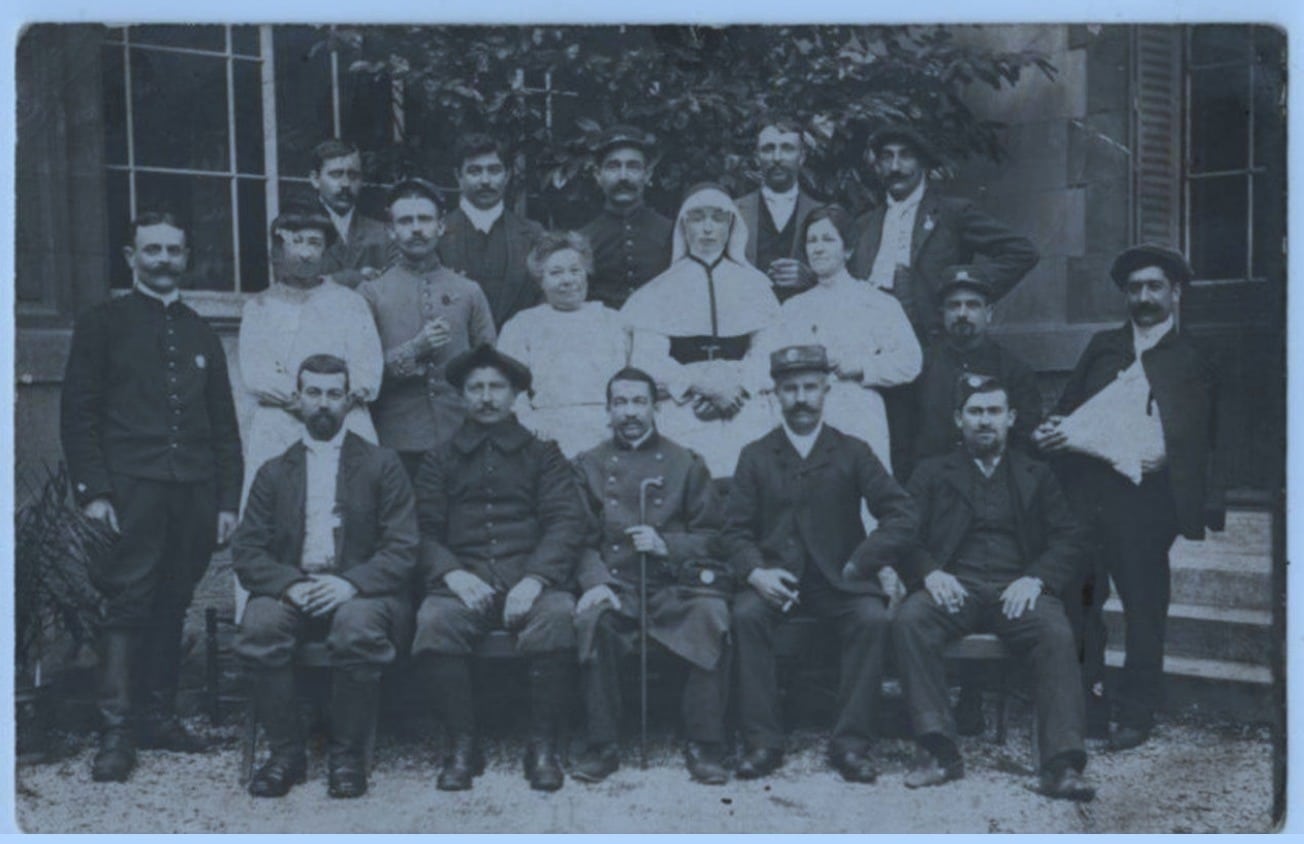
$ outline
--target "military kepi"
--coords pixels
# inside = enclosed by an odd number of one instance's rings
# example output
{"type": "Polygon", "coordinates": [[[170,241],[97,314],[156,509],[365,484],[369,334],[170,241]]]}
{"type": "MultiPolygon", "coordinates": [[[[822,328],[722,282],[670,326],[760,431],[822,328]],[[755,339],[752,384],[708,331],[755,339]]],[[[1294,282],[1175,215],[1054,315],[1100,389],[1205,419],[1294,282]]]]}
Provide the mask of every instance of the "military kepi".
{"type": "Polygon", "coordinates": [[[473,370],[482,367],[490,367],[500,371],[518,393],[528,391],[532,383],[532,376],[528,367],[521,362],[496,350],[491,344],[483,343],[473,349],[462,352],[449,362],[446,369],[446,376],[449,384],[459,391],[463,389],[466,379],[473,370]]]}
{"type": "Polygon", "coordinates": [[[942,282],[938,292],[938,300],[942,301],[955,290],[961,288],[969,289],[977,292],[984,296],[990,304],[993,298],[994,290],[991,280],[987,273],[982,267],[975,265],[954,265],[946,268],[943,272],[942,282]]]}
{"type": "Polygon", "coordinates": [[[772,377],[791,372],[809,371],[830,372],[832,368],[829,363],[826,350],[823,345],[815,344],[783,347],[770,355],[770,373],[772,377]]]}
{"type": "Polygon", "coordinates": [[[1185,256],[1176,250],[1160,244],[1152,243],[1142,243],[1123,251],[1114,261],[1110,270],[1111,277],[1120,288],[1125,287],[1130,274],[1145,267],[1156,266],[1162,270],[1172,283],[1183,286],[1193,278],[1193,271],[1185,256]]]}

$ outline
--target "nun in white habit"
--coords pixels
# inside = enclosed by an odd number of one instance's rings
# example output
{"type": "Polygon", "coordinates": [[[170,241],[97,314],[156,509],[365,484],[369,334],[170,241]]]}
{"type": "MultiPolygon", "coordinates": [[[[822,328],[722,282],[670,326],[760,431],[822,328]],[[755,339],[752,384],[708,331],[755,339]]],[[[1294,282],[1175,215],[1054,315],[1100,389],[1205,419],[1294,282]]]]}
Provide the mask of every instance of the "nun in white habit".
{"type": "Polygon", "coordinates": [[[674,231],[672,262],[667,270],[633,293],[619,313],[631,337],[630,363],[651,373],[668,398],[660,410],[658,428],[666,436],[704,456],[713,477],[732,477],[740,447],[766,433],[772,424],[760,392],[769,387],[767,363],[752,346],[755,336],[778,318],[779,305],[767,276],[745,261],[748,230],[731,197],[719,186],[708,182],[690,189],[678,214],[674,231]]]}

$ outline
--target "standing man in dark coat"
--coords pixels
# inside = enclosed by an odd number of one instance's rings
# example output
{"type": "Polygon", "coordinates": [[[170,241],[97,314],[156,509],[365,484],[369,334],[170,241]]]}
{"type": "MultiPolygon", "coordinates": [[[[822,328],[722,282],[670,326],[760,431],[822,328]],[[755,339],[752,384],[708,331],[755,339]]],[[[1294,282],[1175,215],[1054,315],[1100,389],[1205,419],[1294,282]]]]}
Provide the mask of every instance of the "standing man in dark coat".
{"type": "Polygon", "coordinates": [[[873,782],[879,773],[869,753],[874,710],[887,646],[889,597],[900,584],[892,567],[911,549],[918,526],[914,503],[886,471],[867,444],[824,424],[821,417],[830,368],[824,346],[791,346],[772,353],[770,368],[783,415],[783,425],[742,449],[728,499],[725,545],[731,552],[737,575],[750,586],[736,596],[733,627],[739,665],[738,707],[747,750],[736,771],[740,778],[757,778],[772,772],[782,763],[784,738],[780,722],[773,641],[775,628],[795,609],[835,621],[842,646],[841,673],[829,761],[849,782],[873,782]],[[862,500],[879,523],[867,538],[860,514],[862,500]]]}
{"type": "Polygon", "coordinates": [[[413,178],[396,184],[387,195],[391,233],[400,257],[379,277],[358,288],[372,312],[384,351],[384,374],[380,394],[371,406],[379,443],[398,452],[413,479],[424,452],[446,441],[460,427],[466,413],[461,397],[445,378],[446,364],[463,351],[497,339],[489,306],[480,285],[442,265],[437,250],[440,241],[441,207],[436,188],[426,180],[413,178]]]}
{"type": "Polygon", "coordinates": [[[507,153],[499,142],[484,134],[470,134],[460,138],[455,151],[458,164],[456,174],[460,195],[458,207],[446,216],[438,251],[445,265],[477,282],[483,289],[490,306],[497,331],[517,312],[539,303],[539,290],[528,275],[526,259],[533,242],[543,231],[542,226],[505,208],[504,198],[510,178],[507,153]]]}
{"type": "Polygon", "coordinates": [[[242,479],[241,448],[225,354],[217,334],[179,298],[178,283],[188,261],[187,233],[171,214],[145,212],[130,224],[131,243],[122,250],[134,276],[134,291],[96,306],[80,318],[75,328],[62,391],[61,438],[75,497],[87,516],[104,522],[119,536],[109,559],[89,574],[107,604],[102,630],[98,704],[104,730],[91,774],[96,781],[125,781],[136,764],[135,718],[141,692],[145,694],[141,746],[195,752],[203,746],[175,717],[183,622],[195,588],[205,572],[215,545],[225,543],[234,529],[242,479]]]}
{"type": "Polygon", "coordinates": [[[1109,273],[1126,297],[1130,320],[1124,326],[1095,334],[1084,351],[1052,415],[1034,433],[1034,441],[1043,452],[1057,456],[1062,479],[1100,542],[1090,577],[1084,667],[1091,705],[1107,710],[1102,686],[1105,640],[1101,614],[1112,578],[1124,607],[1126,658],[1116,695],[1118,728],[1110,738],[1112,749],[1132,748],[1146,741],[1162,699],[1164,641],[1170,594],[1169,548],[1178,534],[1192,540],[1204,539],[1205,528],[1223,529],[1224,513],[1221,491],[1210,468],[1215,448],[1216,375],[1212,367],[1176,327],[1182,291],[1193,271],[1182,254],[1161,245],[1143,244],[1124,251],[1115,260],[1109,273]]]}
{"type": "Polygon", "coordinates": [[[910,480],[909,491],[920,510],[921,545],[907,573],[917,590],[904,601],[892,625],[897,665],[921,753],[917,764],[904,780],[907,787],[935,786],[963,776],[963,763],[956,746],[956,726],[951,717],[942,652],[947,642],[979,630],[992,630],[1014,651],[1027,655],[1033,665],[1041,773],[1040,792],[1051,797],[1091,801],[1095,792],[1080,777],[1086,761],[1083,738],[1084,710],[1073,633],[1058,596],[1075,579],[1087,539],[1049,467],[1005,446],[1017,413],[1010,408],[1004,385],[994,378],[973,374],[963,380],[953,416],[964,444],[947,455],[925,459],[910,480]]]}
{"type": "Polygon", "coordinates": [[[484,767],[475,737],[475,707],[471,686],[470,657],[477,643],[493,629],[507,629],[516,633],[517,650],[529,660],[530,738],[524,769],[533,789],[551,791],[561,788],[565,779],[557,756],[557,731],[573,684],[575,568],[583,539],[585,518],[573,471],[554,442],[540,440],[519,424],[511,411],[517,395],[531,387],[531,372],[521,363],[484,344],[455,358],[448,366],[449,381],[465,398],[469,417],[451,440],[428,453],[419,469],[416,486],[426,596],[419,609],[412,656],[421,660],[450,739],[437,785],[440,790],[465,790],[484,767]]]}
{"type": "Polygon", "coordinates": [[[355,206],[363,181],[361,154],[354,144],[336,139],[329,139],[317,145],[312,152],[313,165],[309,178],[323,209],[330,219],[338,236],[327,248],[322,261],[321,272],[323,276],[349,288],[356,288],[361,282],[375,277],[385,270],[393,256],[392,245],[383,222],[363,215],[355,206]]]}
{"type": "Polygon", "coordinates": [[[418,543],[414,498],[399,456],[346,430],[342,424],[351,404],[347,362],[330,354],[306,357],[297,373],[296,404],[303,427],[303,439],[267,462],[258,471],[232,544],[234,570],[249,595],[234,648],[250,667],[255,708],[271,745],[270,759],[255,773],[247,789],[255,797],[281,797],[306,775],[306,737],[299,722],[294,685],[293,653],[301,638],[325,633],[332,664],[329,795],[339,798],[359,797],[367,791],[366,757],[376,722],[382,667],[395,659],[398,641],[410,627],[410,577],[416,563],[418,543]]]}
{"type": "Polygon", "coordinates": [[[617,769],[621,703],[619,670],[622,658],[638,648],[640,555],[647,555],[648,637],[689,665],[682,696],[682,714],[687,741],[686,764],[694,780],[707,784],[724,784],[729,777],[722,763],[729,674],[729,615],[725,590],[729,582],[724,565],[712,559],[723,514],[703,458],[657,433],[655,421],[656,384],[651,375],[631,367],[617,372],[607,385],[607,405],[613,436],[575,459],[575,464],[591,518],[591,542],[581,558],[578,582],[584,591],[577,605],[576,620],[588,722],[589,749],[571,772],[577,780],[599,782],[617,769]],[[640,519],[640,496],[646,480],[655,478],[661,483],[648,488],[646,519],[640,519]]]}
{"type": "Polygon", "coordinates": [[[651,178],[654,164],[654,138],[635,127],[619,125],[606,130],[598,141],[593,153],[597,165],[596,180],[606,199],[599,215],[579,231],[590,241],[594,255],[594,268],[590,277],[589,297],[619,311],[632,292],[668,268],[671,256],[673,222],[644,204],[644,192],[651,178]]]}
{"type": "Polygon", "coordinates": [[[886,192],[885,203],[863,215],[856,225],[861,234],[849,263],[850,273],[893,293],[901,302],[925,348],[941,327],[938,292],[948,266],[976,263],[983,268],[992,288],[992,303],[1004,296],[1038,263],[1039,255],[1033,244],[981,210],[970,200],[946,196],[927,184],[926,172],[942,163],[924,138],[909,126],[891,126],[878,131],[869,140],[875,171],[886,192]]]}
{"type": "Polygon", "coordinates": [[[815,275],[803,261],[804,245],[799,240],[807,215],[822,204],[800,187],[800,172],[805,159],[805,146],[801,126],[795,121],[785,118],[774,118],[763,122],[758,135],[755,156],[763,181],[761,188],[738,198],[736,202],[739,213],[747,226],[748,238],[745,254],[747,261],[768,275],[773,284],[776,297],[782,302],[815,284],[815,275]]]}

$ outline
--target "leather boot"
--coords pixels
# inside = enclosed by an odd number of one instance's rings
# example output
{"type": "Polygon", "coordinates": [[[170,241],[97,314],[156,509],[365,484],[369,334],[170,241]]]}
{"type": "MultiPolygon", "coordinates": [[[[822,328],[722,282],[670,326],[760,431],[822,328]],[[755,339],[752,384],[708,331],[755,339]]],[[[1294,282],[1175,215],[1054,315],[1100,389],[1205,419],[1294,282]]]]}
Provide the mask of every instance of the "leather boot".
{"type": "Polygon", "coordinates": [[[367,790],[367,762],[374,739],[380,691],[380,670],[371,666],[333,670],[331,705],[331,734],[329,756],[329,796],[337,798],[353,798],[362,796],[367,790]]]}
{"type": "Polygon", "coordinates": [[[160,620],[149,632],[140,648],[141,660],[141,713],[138,732],[138,740],[141,747],[187,753],[203,753],[210,749],[209,742],[190,731],[176,715],[176,701],[181,669],[181,639],[184,618],[160,620]]]}
{"type": "Polygon", "coordinates": [[[549,653],[532,658],[529,667],[529,677],[531,716],[530,739],[524,764],[525,774],[533,790],[556,791],[564,785],[564,775],[558,755],[558,735],[562,714],[565,710],[569,691],[573,686],[574,667],[570,657],[563,653],[549,653]]]}
{"type": "Polygon", "coordinates": [[[472,787],[474,777],[484,773],[484,759],[474,735],[470,733],[450,733],[437,784],[437,789],[445,791],[455,791],[466,790],[472,787]]]}
{"type": "Polygon", "coordinates": [[[257,720],[265,730],[270,748],[269,758],[255,773],[248,787],[249,793],[256,797],[280,797],[285,795],[293,785],[302,783],[306,777],[306,742],[300,722],[295,699],[293,667],[253,670],[250,678],[257,720]]]}
{"type": "Polygon", "coordinates": [[[103,653],[101,657],[98,707],[102,722],[101,742],[92,764],[92,779],[98,782],[125,782],[136,765],[134,727],[132,723],[133,665],[138,638],[134,631],[106,630],[102,636],[103,653]]]}
{"type": "Polygon", "coordinates": [[[459,791],[471,788],[474,777],[484,772],[484,761],[475,737],[475,721],[469,658],[461,655],[431,654],[421,659],[418,670],[423,676],[423,687],[429,689],[436,703],[436,710],[445,727],[447,741],[436,788],[446,791],[459,791]]]}

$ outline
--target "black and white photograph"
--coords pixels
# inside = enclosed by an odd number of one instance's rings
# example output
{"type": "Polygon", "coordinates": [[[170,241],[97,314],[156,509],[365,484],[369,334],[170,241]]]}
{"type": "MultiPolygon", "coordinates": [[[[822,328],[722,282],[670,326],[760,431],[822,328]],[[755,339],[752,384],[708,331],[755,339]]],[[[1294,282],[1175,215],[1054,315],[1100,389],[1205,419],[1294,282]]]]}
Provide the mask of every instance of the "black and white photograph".
{"type": "Polygon", "coordinates": [[[15,34],[12,535],[13,826],[26,833],[1268,833],[1287,822],[1287,29],[1270,21],[1045,23],[348,23],[188,22],[176,21],[25,22],[15,34]]]}

